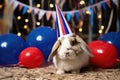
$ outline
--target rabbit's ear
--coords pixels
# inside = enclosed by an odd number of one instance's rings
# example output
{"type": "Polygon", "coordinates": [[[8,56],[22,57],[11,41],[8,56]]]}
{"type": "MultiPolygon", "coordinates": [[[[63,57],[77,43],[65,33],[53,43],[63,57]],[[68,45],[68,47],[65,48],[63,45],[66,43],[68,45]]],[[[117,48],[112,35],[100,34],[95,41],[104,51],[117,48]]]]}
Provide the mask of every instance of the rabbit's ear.
{"type": "Polygon", "coordinates": [[[53,57],[54,56],[57,54],[57,50],[59,47],[61,43],[60,44],[60,40],[57,40],[53,46],[52,50],[48,58],[48,61],[50,61],[53,57]]]}
{"type": "Polygon", "coordinates": [[[87,45],[82,38],[80,38],[77,34],[76,36],[76,41],[79,42],[80,42],[81,46],[81,47],[89,56],[94,57],[87,45]]]}

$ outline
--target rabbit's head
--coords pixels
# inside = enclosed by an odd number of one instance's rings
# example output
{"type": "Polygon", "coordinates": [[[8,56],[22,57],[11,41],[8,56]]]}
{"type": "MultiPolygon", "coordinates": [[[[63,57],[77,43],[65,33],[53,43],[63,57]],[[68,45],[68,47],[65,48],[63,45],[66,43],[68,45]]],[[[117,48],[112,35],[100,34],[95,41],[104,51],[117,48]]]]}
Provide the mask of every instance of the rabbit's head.
{"type": "Polygon", "coordinates": [[[88,48],[86,43],[77,35],[71,35],[73,36],[62,37],[61,39],[57,40],[52,49],[52,51],[50,55],[49,56],[48,61],[52,59],[54,55],[55,57],[56,53],[58,55],[60,59],[73,59],[77,57],[75,56],[79,56],[81,54],[87,53],[88,55],[93,56],[88,48]]]}
{"type": "Polygon", "coordinates": [[[70,37],[72,36],[67,36],[69,37],[64,37],[61,42],[61,44],[58,49],[57,52],[59,56],[60,59],[73,59],[77,57],[75,56],[77,56],[82,52],[83,52],[82,48],[79,46],[79,42],[76,40],[75,36],[70,37]]]}

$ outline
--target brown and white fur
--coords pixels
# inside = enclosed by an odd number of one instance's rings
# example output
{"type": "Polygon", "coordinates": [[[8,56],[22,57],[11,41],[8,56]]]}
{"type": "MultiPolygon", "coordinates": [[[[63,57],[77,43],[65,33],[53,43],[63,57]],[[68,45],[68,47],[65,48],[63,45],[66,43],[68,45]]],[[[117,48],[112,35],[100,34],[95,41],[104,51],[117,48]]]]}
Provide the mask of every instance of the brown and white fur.
{"type": "Polygon", "coordinates": [[[90,51],[86,43],[77,35],[73,35],[73,36],[62,37],[61,39],[57,40],[52,49],[52,51],[50,55],[49,56],[48,61],[50,61],[53,57],[53,62],[56,68],[57,68],[57,72],[55,73],[59,74],[62,74],[66,72],[67,71],[71,71],[71,73],[79,73],[80,69],[83,67],[88,65],[90,55],[92,58],[93,56],[90,51]]]}

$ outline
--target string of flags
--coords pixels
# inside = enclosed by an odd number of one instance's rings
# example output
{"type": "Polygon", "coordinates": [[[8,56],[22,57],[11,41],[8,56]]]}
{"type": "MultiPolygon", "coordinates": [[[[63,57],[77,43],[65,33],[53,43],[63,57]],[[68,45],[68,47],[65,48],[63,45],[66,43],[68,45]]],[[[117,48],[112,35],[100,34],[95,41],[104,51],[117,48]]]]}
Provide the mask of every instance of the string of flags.
{"type": "MultiPolygon", "coordinates": [[[[13,11],[18,7],[19,7],[19,11],[22,11],[23,16],[25,14],[26,14],[28,9],[31,8],[32,10],[33,12],[34,10],[35,16],[37,13],[38,17],[38,20],[41,20],[44,15],[46,15],[46,19],[49,20],[52,15],[52,17],[56,22],[56,14],[55,16],[56,12],[54,11],[45,10],[34,7],[32,7],[19,1],[15,0],[11,0],[10,4],[13,4],[13,11]]],[[[86,10],[91,11],[91,9],[93,9],[95,13],[97,11],[95,11],[94,7],[97,7],[98,9],[98,11],[101,7],[102,5],[105,10],[106,8],[108,7],[106,6],[111,7],[110,0],[103,0],[105,1],[101,1],[93,5],[91,5],[87,7],[85,7],[79,10],[65,11],[63,11],[63,14],[66,15],[66,18],[68,22],[70,21],[72,17],[78,16],[82,14],[80,13],[85,13],[85,11],[88,11],[86,10]]],[[[112,0],[112,1],[117,7],[117,4],[118,0],[112,0]]]]}

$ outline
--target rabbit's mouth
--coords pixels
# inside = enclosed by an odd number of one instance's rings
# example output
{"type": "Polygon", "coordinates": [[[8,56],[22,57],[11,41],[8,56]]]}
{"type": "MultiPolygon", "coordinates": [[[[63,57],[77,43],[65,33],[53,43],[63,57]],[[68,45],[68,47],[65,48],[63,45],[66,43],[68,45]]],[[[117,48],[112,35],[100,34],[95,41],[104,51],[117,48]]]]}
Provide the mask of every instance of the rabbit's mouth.
{"type": "Polygon", "coordinates": [[[70,50],[65,51],[63,55],[61,55],[61,58],[64,59],[75,59],[78,55],[79,57],[80,52],[79,54],[79,51],[76,51],[72,49],[68,49],[70,50]]]}

